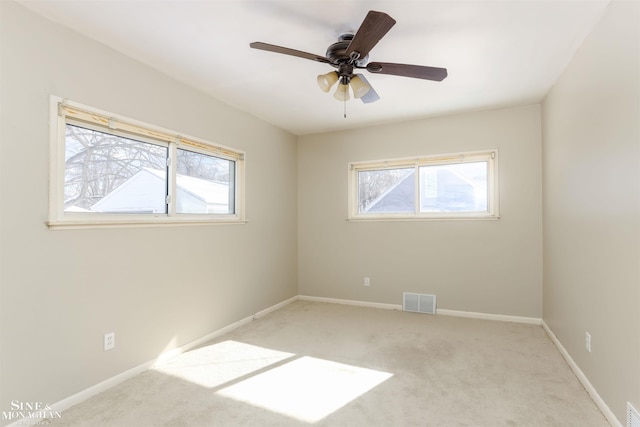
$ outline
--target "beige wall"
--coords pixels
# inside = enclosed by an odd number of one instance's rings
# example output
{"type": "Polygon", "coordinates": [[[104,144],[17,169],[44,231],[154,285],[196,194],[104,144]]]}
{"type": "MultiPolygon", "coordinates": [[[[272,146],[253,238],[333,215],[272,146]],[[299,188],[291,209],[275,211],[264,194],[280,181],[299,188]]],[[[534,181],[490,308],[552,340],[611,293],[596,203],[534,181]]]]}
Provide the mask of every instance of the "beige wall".
{"type": "Polygon", "coordinates": [[[55,402],[157,356],[163,351],[191,341],[297,294],[297,260],[296,137],[225,105],[113,51],[35,15],[13,2],[0,1],[1,15],[1,194],[1,385],[0,410],[9,410],[10,400],[55,402]],[[237,225],[69,230],[52,231],[46,228],[49,172],[48,107],[50,94],[247,151],[247,225],[237,225]],[[116,332],[116,350],[102,351],[102,335],[111,331],[116,332]]]}
{"type": "Polygon", "coordinates": [[[304,295],[396,304],[401,304],[403,291],[437,294],[438,308],[539,318],[542,312],[541,153],[539,105],[514,108],[408,122],[400,124],[371,127],[359,130],[303,136],[299,140],[298,154],[299,200],[299,292],[304,295]],[[347,222],[347,166],[349,162],[488,149],[499,148],[500,200],[501,220],[483,220],[398,222],[347,222]],[[362,286],[365,275],[371,278],[371,287],[362,286]]]}
{"type": "Polygon", "coordinates": [[[626,401],[631,401],[636,408],[640,407],[640,256],[640,3],[613,1],[604,17],[582,46],[543,103],[544,251],[544,320],[624,426],[626,401]],[[585,349],[585,334],[588,330],[592,336],[592,353],[585,349]]]}
{"type": "Polygon", "coordinates": [[[523,106],[333,133],[295,137],[236,110],[83,37],[36,16],[10,1],[0,1],[1,85],[0,150],[0,410],[7,410],[9,400],[56,402],[176,347],[296,294],[396,304],[400,304],[403,290],[437,294],[439,308],[543,318],[621,421],[627,399],[640,408],[640,174],[638,3],[614,2],[602,23],[585,43],[542,106],[523,106]],[[48,95],[62,97],[247,151],[247,225],[49,231],[46,226],[48,187],[48,95]],[[499,148],[501,220],[489,221],[347,222],[347,162],[499,148]],[[102,333],[116,331],[116,350],[102,352],[102,333]],[[593,335],[593,353],[584,352],[584,331],[593,335]],[[363,276],[371,277],[371,287],[363,287],[363,276]],[[543,230],[544,234],[544,311],[543,306],[543,230]],[[542,179],[545,187],[543,228],[542,179]]]}

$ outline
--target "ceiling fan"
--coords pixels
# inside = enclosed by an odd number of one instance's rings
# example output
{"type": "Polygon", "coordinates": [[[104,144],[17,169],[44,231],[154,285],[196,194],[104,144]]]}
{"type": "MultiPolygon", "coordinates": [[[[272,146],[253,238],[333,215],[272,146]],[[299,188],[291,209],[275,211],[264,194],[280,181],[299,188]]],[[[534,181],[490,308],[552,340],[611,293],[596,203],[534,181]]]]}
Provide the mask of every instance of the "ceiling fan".
{"type": "Polygon", "coordinates": [[[349,87],[351,87],[355,98],[359,98],[365,103],[375,102],[380,98],[363,75],[354,72],[354,70],[365,69],[371,73],[394,75],[436,81],[441,81],[447,77],[447,70],[443,68],[404,64],[379,62],[368,62],[370,52],[383,36],[392,28],[396,21],[386,13],[375,11],[369,11],[361,25],[355,34],[347,33],[341,35],[338,42],[332,44],[327,48],[325,56],[318,55],[262,42],[249,43],[251,48],[263,50],[298,57],[328,64],[338,70],[317,76],[317,83],[325,93],[339,80],[339,85],[333,97],[343,102],[349,99],[349,87]]]}

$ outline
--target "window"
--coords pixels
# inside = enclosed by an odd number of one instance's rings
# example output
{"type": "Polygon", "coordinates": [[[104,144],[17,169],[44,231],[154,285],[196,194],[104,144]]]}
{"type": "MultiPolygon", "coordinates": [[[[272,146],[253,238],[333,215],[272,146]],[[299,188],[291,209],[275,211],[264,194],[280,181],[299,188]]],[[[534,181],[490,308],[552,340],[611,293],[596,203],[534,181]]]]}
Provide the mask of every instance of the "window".
{"type": "Polygon", "coordinates": [[[419,219],[466,218],[498,218],[497,169],[497,150],[490,151],[368,162],[355,162],[349,164],[349,219],[419,219]]]}
{"type": "Polygon", "coordinates": [[[242,152],[181,135],[56,98],[52,96],[52,157],[49,225],[53,227],[64,226],[84,226],[120,224],[243,222],[242,199],[244,156],[242,152]]]}

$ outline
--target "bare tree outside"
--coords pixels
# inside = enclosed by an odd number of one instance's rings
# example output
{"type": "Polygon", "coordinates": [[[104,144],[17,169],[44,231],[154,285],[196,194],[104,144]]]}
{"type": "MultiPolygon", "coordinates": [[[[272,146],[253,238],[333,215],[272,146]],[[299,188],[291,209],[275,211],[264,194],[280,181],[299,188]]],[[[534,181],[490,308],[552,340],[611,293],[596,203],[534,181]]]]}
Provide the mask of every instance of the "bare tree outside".
{"type": "MultiPolygon", "coordinates": [[[[380,197],[403,179],[414,172],[414,168],[401,168],[399,169],[388,169],[365,171],[360,171],[358,174],[359,208],[359,212],[366,212],[371,205],[380,197]]],[[[410,195],[409,203],[412,203],[411,199],[412,195],[410,195]]]]}
{"type": "MultiPolygon", "coordinates": [[[[67,124],[65,143],[65,178],[64,189],[65,211],[128,213],[166,213],[165,198],[168,186],[167,167],[168,147],[78,126],[67,124]]],[[[233,210],[235,162],[209,155],[182,149],[177,149],[176,170],[178,182],[178,201],[183,201],[185,197],[191,197],[211,206],[198,208],[198,212],[208,213],[214,204],[216,212],[233,210]]],[[[184,203],[178,205],[179,212],[184,203]]]]}
{"type": "Polygon", "coordinates": [[[167,148],[162,146],[134,140],[73,125],[66,124],[65,153],[65,162],[64,207],[66,211],[74,207],[83,210],[91,210],[92,206],[141,170],[147,168],[166,171],[167,148]]]}
{"type": "Polygon", "coordinates": [[[230,176],[230,164],[234,163],[228,160],[183,149],[177,149],[177,173],[179,174],[221,183],[228,183],[230,176]]]}
{"type": "Polygon", "coordinates": [[[209,155],[182,149],[177,149],[177,185],[180,187],[176,195],[176,213],[221,213],[230,214],[235,212],[235,162],[209,155]],[[199,202],[193,203],[188,202],[194,196],[206,203],[206,207],[199,202]]]}

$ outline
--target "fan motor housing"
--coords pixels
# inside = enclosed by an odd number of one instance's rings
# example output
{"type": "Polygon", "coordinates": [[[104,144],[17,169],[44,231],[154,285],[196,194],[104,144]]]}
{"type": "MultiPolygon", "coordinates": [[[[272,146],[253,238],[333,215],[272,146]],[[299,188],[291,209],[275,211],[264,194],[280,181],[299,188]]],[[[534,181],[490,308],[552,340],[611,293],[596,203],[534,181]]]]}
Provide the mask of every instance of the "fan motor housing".
{"type": "MultiPolygon", "coordinates": [[[[335,65],[340,65],[338,64],[349,62],[349,56],[345,53],[355,34],[349,33],[344,33],[339,36],[339,41],[330,45],[326,51],[326,57],[335,65]]],[[[354,63],[355,65],[360,67],[365,65],[368,59],[368,55],[363,58],[357,59],[354,63]]]]}

